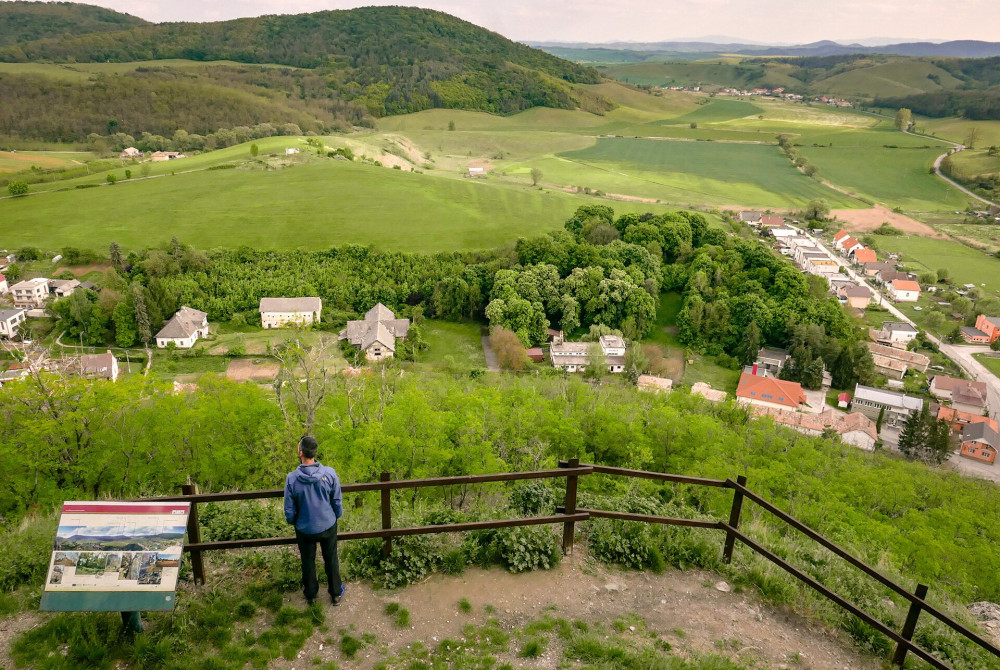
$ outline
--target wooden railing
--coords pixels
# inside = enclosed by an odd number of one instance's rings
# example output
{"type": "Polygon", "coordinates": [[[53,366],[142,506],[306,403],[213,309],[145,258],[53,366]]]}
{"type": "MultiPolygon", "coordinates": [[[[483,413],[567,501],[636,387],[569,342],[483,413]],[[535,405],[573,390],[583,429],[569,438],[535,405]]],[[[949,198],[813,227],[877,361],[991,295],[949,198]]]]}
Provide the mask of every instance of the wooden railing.
{"type": "MultiPolygon", "coordinates": [[[[940,670],[952,670],[949,666],[912,641],[919,615],[924,611],[1000,660],[1000,650],[982,637],[946,615],[925,600],[929,588],[920,583],[912,593],[816,531],[747,488],[745,476],[723,480],[585,464],[573,459],[559,462],[559,469],[404,480],[392,480],[389,473],[382,473],[379,482],[342,484],[343,493],[380,492],[381,529],[339,532],[338,540],[382,538],[384,555],[391,553],[393,537],[548,524],[563,524],[563,553],[572,554],[576,523],[593,518],[604,518],[724,531],[723,561],[729,564],[738,541],[896,643],[892,663],[902,668],[908,652],[940,670]],[[566,478],[564,502],[555,515],[410,527],[392,527],[391,492],[395,490],[554,478],[566,478]],[[738,529],[746,501],[756,504],[784,523],[801,532],[876,581],[907,600],[910,604],[902,630],[898,632],[817,581],[738,529]],[[577,507],[577,490],[579,477],[594,474],[611,475],[706,487],[733,489],[733,498],[728,521],[717,521],[667,517],[577,507]]],[[[283,496],[283,489],[201,494],[193,483],[182,486],[183,495],[154,498],[161,501],[186,501],[192,503],[188,523],[188,542],[183,550],[190,554],[195,582],[205,583],[203,552],[296,544],[295,536],[202,542],[197,507],[199,503],[278,498],[283,496]]]]}

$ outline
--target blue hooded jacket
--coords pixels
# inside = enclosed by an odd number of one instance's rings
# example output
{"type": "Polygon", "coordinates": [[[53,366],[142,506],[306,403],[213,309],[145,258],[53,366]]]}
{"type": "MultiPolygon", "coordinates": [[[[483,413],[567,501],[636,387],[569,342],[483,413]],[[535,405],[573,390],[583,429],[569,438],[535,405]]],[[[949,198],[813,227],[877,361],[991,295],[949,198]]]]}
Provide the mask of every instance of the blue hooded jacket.
{"type": "Polygon", "coordinates": [[[302,465],[287,475],[284,496],[284,509],[287,522],[295,525],[296,530],[305,534],[318,534],[330,529],[343,514],[341,486],[337,475],[334,469],[323,465],[319,461],[308,465],[302,465]]]}

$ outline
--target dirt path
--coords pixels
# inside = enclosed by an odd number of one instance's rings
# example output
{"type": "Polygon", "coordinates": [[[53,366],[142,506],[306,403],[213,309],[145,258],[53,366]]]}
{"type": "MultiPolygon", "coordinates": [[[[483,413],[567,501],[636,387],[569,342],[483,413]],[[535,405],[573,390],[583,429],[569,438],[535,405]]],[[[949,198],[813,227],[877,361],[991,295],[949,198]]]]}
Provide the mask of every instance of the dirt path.
{"type": "MultiPolygon", "coordinates": [[[[646,572],[621,572],[600,567],[580,556],[574,556],[553,571],[515,575],[499,570],[469,570],[459,577],[436,575],[419,584],[398,591],[377,591],[364,584],[350,584],[345,600],[338,609],[326,604],[327,622],[332,632],[355,623],[357,636],[370,632],[378,640],[358,653],[355,661],[345,661],[323,633],[314,634],[294,661],[277,661],[272,668],[300,668],[315,657],[335,662],[342,668],[368,669],[417,641],[430,648],[445,637],[460,638],[464,625],[486,623],[485,607],[491,606],[504,629],[518,628],[545,615],[609,626],[617,619],[636,614],[645,620],[646,629],[672,645],[676,653],[718,653],[746,663],[756,660],[765,667],[800,667],[813,669],[864,670],[881,667],[877,660],[859,655],[846,641],[794,614],[769,607],[752,594],[717,591],[718,576],[704,572],[671,570],[659,575],[646,572]],[[411,611],[411,626],[400,630],[382,610],[392,601],[411,611]],[[456,606],[463,597],[471,602],[472,612],[464,615],[456,606]]],[[[560,658],[556,639],[543,656],[533,662],[515,658],[516,648],[499,658],[520,667],[555,668],[560,658]]],[[[303,606],[300,594],[288,598],[294,606],[303,606]]]]}
{"type": "Polygon", "coordinates": [[[13,668],[14,666],[11,656],[11,646],[15,638],[34,627],[43,621],[43,615],[37,612],[22,612],[16,616],[0,620],[0,668],[13,668]]]}

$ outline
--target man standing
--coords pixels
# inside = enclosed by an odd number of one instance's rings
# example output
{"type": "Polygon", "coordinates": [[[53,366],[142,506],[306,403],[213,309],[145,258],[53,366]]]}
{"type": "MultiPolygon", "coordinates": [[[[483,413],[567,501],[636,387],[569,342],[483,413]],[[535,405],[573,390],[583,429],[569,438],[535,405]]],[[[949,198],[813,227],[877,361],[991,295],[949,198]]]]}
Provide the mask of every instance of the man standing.
{"type": "Polygon", "coordinates": [[[328,589],[334,605],[339,605],[346,589],[340,578],[337,550],[337,521],[343,514],[341,486],[335,470],[317,461],[318,445],[314,437],[306,435],[298,443],[299,467],[287,475],[284,496],[284,509],[287,522],[295,525],[297,541],[301,556],[304,594],[308,604],[314,604],[319,588],[316,571],[316,544],[320,544],[328,583],[328,589]]]}

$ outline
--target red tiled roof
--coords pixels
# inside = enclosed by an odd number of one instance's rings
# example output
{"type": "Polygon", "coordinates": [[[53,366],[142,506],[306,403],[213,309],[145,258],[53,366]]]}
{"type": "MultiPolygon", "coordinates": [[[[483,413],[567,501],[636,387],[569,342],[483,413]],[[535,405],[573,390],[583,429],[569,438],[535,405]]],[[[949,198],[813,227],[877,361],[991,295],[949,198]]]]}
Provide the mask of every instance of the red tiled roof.
{"type": "Polygon", "coordinates": [[[849,235],[846,231],[842,230],[840,231],[834,235],[834,239],[835,241],[839,241],[842,239],[849,237],[849,235]]]}
{"type": "Polygon", "coordinates": [[[861,243],[852,237],[848,236],[848,237],[842,240],[843,248],[845,249],[849,249],[861,243]]]}
{"type": "Polygon", "coordinates": [[[799,404],[806,402],[806,397],[799,383],[780,380],[769,377],[755,376],[751,374],[742,373],[736,394],[737,397],[782,405],[792,408],[797,408],[799,404]]]}
{"type": "Polygon", "coordinates": [[[920,292],[920,285],[916,281],[895,279],[892,283],[894,290],[915,291],[920,292]]]}
{"type": "Polygon", "coordinates": [[[943,420],[955,422],[963,422],[972,424],[979,423],[987,423],[995,430],[1000,430],[997,421],[988,417],[958,410],[950,407],[941,406],[937,416],[938,420],[943,420]]]}
{"type": "Polygon", "coordinates": [[[854,253],[855,259],[857,263],[876,262],[877,258],[876,252],[870,249],[857,249],[854,253]]]}
{"type": "Polygon", "coordinates": [[[838,401],[849,402],[850,402],[851,398],[850,394],[846,392],[839,394],[838,399],[838,401]]]}

